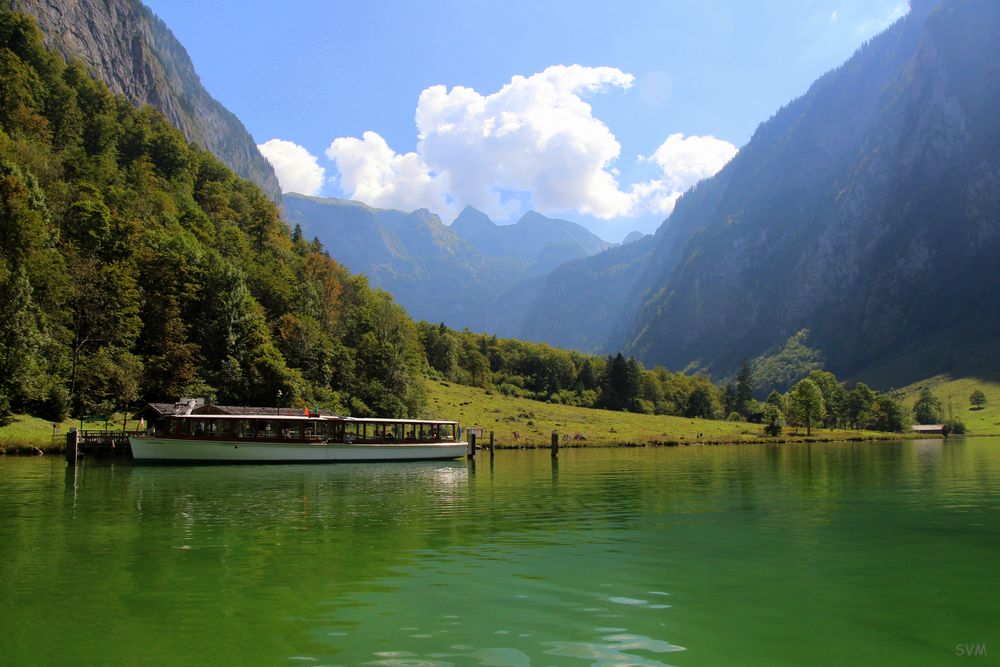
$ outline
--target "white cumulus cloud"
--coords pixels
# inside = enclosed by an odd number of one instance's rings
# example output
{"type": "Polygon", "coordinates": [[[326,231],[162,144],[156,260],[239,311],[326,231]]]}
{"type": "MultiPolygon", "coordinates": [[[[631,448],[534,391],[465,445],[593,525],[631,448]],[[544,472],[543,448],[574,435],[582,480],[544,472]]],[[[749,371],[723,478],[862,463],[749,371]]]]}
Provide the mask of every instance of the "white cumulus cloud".
{"type": "Polygon", "coordinates": [[[350,197],[376,207],[393,208],[408,211],[424,207],[439,213],[449,208],[445,190],[445,179],[432,173],[421,156],[416,153],[397,154],[388,145],[384,138],[374,131],[363,132],[362,139],[347,137],[335,139],[325,152],[328,157],[336,162],[340,175],[341,186],[350,197]]]}
{"type": "Polygon", "coordinates": [[[309,195],[318,195],[324,182],[325,169],[317,163],[317,157],[309,153],[307,149],[293,142],[275,138],[257,146],[262,155],[271,163],[283,192],[292,192],[309,195]]]}
{"type": "Polygon", "coordinates": [[[613,132],[594,115],[585,97],[612,89],[626,89],[633,85],[633,76],[613,67],[554,66],[530,76],[516,76],[494,93],[484,95],[469,87],[436,85],[423,90],[415,112],[418,139],[415,152],[396,153],[377,132],[367,131],[360,137],[335,138],[324,154],[337,165],[340,186],[346,195],[373,206],[409,210],[425,207],[447,219],[468,203],[501,221],[520,213],[525,204],[543,212],[573,211],[603,219],[648,214],[669,214],[679,196],[698,181],[717,173],[737,152],[736,146],[714,137],[672,134],[651,156],[638,159],[657,165],[660,173],[651,180],[621,188],[615,163],[622,149],[613,132]]]}
{"type": "Polygon", "coordinates": [[[653,213],[668,214],[672,211],[677,200],[683,193],[698,182],[715,174],[735,156],[738,150],[732,143],[710,136],[685,136],[679,132],[671,135],[648,157],[640,156],[639,160],[655,163],[662,172],[657,178],[633,185],[631,193],[635,212],[643,211],[653,213]]]}
{"type": "Polygon", "coordinates": [[[510,196],[527,193],[532,207],[547,211],[574,210],[604,219],[627,214],[632,205],[632,195],[620,189],[611,163],[620,156],[620,144],[606,125],[594,116],[583,96],[632,86],[633,76],[615,68],[557,65],[530,76],[515,76],[495,93],[484,95],[468,87],[431,86],[421,93],[415,113],[419,141],[415,153],[396,154],[376,132],[365,132],[362,138],[337,138],[325,153],[338,167],[341,188],[350,196],[376,206],[415,208],[415,203],[445,214],[468,203],[500,219],[517,212],[521,204],[510,196]]]}

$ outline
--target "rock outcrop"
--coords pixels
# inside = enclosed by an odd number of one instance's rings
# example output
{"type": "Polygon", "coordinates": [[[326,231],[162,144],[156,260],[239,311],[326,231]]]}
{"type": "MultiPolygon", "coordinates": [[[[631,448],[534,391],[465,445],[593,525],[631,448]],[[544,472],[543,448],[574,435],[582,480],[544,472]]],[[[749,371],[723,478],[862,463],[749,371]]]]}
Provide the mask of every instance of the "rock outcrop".
{"type": "Polygon", "coordinates": [[[66,58],[79,58],[114,92],[125,97],[137,106],[150,105],[160,110],[189,140],[210,151],[240,176],[256,183],[273,199],[280,202],[280,189],[272,167],[259,152],[253,139],[238,118],[210,95],[202,85],[188,54],[166,25],[138,0],[12,0],[12,8],[34,17],[49,47],[57,50],[66,58]]]}

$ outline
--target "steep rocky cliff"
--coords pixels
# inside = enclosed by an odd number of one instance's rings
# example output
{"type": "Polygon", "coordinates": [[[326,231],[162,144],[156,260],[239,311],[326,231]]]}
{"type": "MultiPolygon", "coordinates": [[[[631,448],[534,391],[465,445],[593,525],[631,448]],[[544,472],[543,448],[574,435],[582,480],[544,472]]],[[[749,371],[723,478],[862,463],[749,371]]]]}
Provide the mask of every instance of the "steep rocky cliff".
{"type": "MultiPolygon", "coordinates": [[[[910,350],[926,350],[930,340],[949,342],[948,329],[963,325],[962,345],[981,345],[999,338],[994,322],[1000,317],[1000,293],[995,289],[1000,273],[1000,127],[1000,4],[990,0],[950,0],[914,4],[910,13],[760,127],[748,145],[720,174],[686,194],[656,236],[657,248],[639,274],[630,300],[641,305],[625,340],[627,349],[647,362],[678,368],[693,362],[721,375],[743,359],[768,351],[799,329],[810,328],[830,367],[842,373],[856,374],[910,350]]],[[[921,375],[948,370],[948,355],[913,359],[921,375]]]]}
{"type": "Polygon", "coordinates": [[[173,125],[182,131],[189,140],[209,150],[239,175],[256,183],[275,201],[280,201],[280,189],[272,168],[257,149],[254,141],[237,117],[215,100],[204,88],[186,51],[163,22],[138,0],[11,0],[12,8],[33,16],[45,37],[46,44],[67,57],[81,58],[112,91],[125,97],[137,106],[151,105],[163,112],[173,125]]]}

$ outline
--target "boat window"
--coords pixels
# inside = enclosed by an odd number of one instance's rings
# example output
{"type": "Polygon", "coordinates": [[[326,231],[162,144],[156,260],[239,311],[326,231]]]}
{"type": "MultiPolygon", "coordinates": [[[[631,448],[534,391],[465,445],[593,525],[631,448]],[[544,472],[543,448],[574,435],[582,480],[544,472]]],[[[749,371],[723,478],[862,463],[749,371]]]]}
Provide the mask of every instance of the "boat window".
{"type": "Polygon", "coordinates": [[[326,426],[327,430],[327,435],[329,439],[338,440],[342,439],[344,434],[344,422],[327,422],[326,426]]]}
{"type": "Polygon", "coordinates": [[[301,422],[297,421],[283,421],[281,427],[282,439],[288,439],[297,440],[301,439],[301,422]]]}
{"type": "Polygon", "coordinates": [[[256,425],[256,437],[262,439],[264,438],[273,439],[280,437],[277,429],[278,422],[271,420],[257,420],[256,425]]]}
{"type": "Polygon", "coordinates": [[[250,438],[254,437],[254,431],[252,422],[247,419],[238,419],[233,425],[233,431],[239,438],[250,438]]]}
{"type": "Polygon", "coordinates": [[[209,424],[209,432],[217,437],[224,437],[231,434],[232,420],[224,419],[214,419],[209,424]]]}
{"type": "Polygon", "coordinates": [[[303,424],[303,437],[308,440],[319,440],[325,438],[325,423],[320,421],[310,421],[303,424]]]}

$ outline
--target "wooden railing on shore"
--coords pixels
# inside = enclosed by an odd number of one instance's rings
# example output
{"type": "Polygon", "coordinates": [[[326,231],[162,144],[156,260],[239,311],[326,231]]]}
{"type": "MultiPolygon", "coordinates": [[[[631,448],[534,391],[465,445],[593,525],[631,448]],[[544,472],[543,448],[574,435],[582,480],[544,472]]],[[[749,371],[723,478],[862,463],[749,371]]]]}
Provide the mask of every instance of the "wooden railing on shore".
{"type": "Polygon", "coordinates": [[[131,449],[128,438],[145,435],[146,431],[102,430],[72,430],[64,435],[55,437],[65,438],[66,461],[74,465],[79,454],[93,454],[99,456],[131,456],[131,449]]]}
{"type": "Polygon", "coordinates": [[[99,430],[81,430],[79,433],[79,444],[82,446],[110,446],[115,447],[128,445],[128,438],[145,435],[145,431],[100,430],[99,430]]]}

